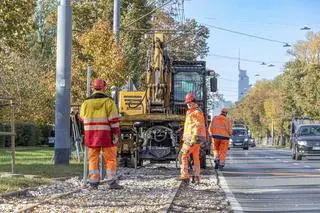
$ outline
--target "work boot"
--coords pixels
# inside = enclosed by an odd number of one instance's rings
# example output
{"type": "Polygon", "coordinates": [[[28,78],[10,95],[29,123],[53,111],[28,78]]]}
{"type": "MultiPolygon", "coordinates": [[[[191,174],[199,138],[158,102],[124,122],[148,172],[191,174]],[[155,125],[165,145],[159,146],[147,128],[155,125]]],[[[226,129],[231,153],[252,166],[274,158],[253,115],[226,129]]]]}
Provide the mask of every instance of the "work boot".
{"type": "Polygon", "coordinates": [[[188,186],[190,181],[189,179],[182,179],[181,182],[182,180],[181,186],[184,187],[188,186]]]}
{"type": "Polygon", "coordinates": [[[198,185],[200,184],[200,177],[192,177],[192,183],[198,185]]]}
{"type": "Polygon", "coordinates": [[[98,188],[99,183],[88,183],[90,184],[90,188],[94,190],[97,190],[98,188]]]}
{"type": "Polygon", "coordinates": [[[120,185],[115,181],[113,181],[113,182],[109,184],[109,189],[114,189],[118,190],[119,189],[123,189],[124,187],[120,185]]]}
{"type": "Polygon", "coordinates": [[[219,158],[215,158],[214,160],[215,164],[215,169],[217,170],[219,168],[219,164],[220,162],[219,158]]]}

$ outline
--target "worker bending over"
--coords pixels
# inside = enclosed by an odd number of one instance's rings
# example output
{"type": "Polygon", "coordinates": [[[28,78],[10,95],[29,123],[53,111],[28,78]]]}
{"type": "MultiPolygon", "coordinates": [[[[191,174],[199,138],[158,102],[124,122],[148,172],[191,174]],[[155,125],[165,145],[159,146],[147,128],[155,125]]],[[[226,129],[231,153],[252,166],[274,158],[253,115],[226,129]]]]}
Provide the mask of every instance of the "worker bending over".
{"type": "Polygon", "coordinates": [[[183,144],[179,154],[179,157],[181,161],[181,179],[184,185],[190,184],[189,183],[190,176],[188,168],[189,164],[188,163],[188,159],[192,154],[193,163],[192,168],[192,172],[193,178],[197,184],[200,182],[200,144],[206,141],[206,135],[205,118],[203,113],[198,106],[195,98],[193,94],[190,93],[185,96],[185,103],[187,104],[188,110],[186,116],[184,127],[183,140],[183,144]]]}

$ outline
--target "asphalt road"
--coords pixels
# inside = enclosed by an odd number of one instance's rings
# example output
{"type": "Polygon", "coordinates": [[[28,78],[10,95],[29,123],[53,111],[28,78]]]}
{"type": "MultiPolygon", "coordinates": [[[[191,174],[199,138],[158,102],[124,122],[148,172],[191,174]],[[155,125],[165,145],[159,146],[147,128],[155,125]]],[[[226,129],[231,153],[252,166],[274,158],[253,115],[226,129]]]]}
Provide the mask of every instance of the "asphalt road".
{"type": "Polygon", "coordinates": [[[219,172],[220,176],[220,182],[228,197],[235,212],[315,212],[320,213],[320,158],[305,158],[301,161],[295,161],[291,159],[290,153],[290,149],[258,148],[252,148],[247,151],[240,149],[229,149],[227,163],[223,172],[219,172]]]}

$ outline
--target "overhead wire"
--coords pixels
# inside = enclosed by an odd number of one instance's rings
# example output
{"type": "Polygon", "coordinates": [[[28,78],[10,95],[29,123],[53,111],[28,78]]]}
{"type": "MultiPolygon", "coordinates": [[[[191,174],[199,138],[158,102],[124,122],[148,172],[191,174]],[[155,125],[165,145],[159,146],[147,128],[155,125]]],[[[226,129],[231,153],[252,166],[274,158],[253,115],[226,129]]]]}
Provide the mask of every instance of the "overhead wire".
{"type": "MultiPolygon", "coordinates": [[[[260,63],[260,64],[264,62],[267,63],[284,63],[286,62],[276,61],[270,61],[256,60],[252,59],[240,58],[240,61],[242,61],[256,63],[260,63]]],[[[239,60],[239,57],[231,56],[222,55],[218,54],[208,54],[208,56],[212,56],[222,58],[233,60],[239,60]]]]}
{"type": "MultiPolygon", "coordinates": [[[[285,27],[293,27],[298,28],[299,26],[299,28],[306,25],[307,24],[287,24],[289,23],[285,24],[285,23],[282,24],[270,22],[264,23],[258,23],[251,20],[243,20],[235,19],[231,20],[216,18],[209,17],[205,17],[204,19],[211,20],[218,20],[223,22],[224,21],[228,21],[242,23],[252,24],[267,25],[271,25],[285,27]]],[[[309,26],[308,23],[307,25],[309,26]]],[[[314,25],[313,23],[312,25],[314,25]]]]}
{"type": "Polygon", "coordinates": [[[285,44],[285,45],[289,43],[287,42],[281,41],[273,39],[271,39],[260,36],[250,34],[237,31],[221,27],[213,25],[208,24],[204,24],[205,26],[219,30],[228,32],[236,34],[245,36],[254,38],[267,41],[278,43],[285,44]]]}
{"type": "Polygon", "coordinates": [[[168,0],[168,1],[164,3],[158,7],[155,8],[149,12],[144,15],[143,15],[135,20],[134,20],[128,24],[123,27],[126,28],[139,21],[149,15],[153,13],[157,10],[165,6],[174,1],[175,0],[168,0]]]}

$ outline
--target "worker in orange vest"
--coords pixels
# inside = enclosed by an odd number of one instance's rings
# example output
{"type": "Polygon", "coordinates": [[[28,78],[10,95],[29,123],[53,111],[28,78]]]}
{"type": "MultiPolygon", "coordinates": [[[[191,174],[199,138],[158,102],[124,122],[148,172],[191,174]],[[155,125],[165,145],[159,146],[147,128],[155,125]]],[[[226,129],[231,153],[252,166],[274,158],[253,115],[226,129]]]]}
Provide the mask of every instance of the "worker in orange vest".
{"type": "Polygon", "coordinates": [[[102,79],[96,79],[93,86],[94,90],[93,94],[82,103],[80,110],[80,117],[84,125],[84,137],[85,145],[89,148],[88,152],[89,164],[89,182],[92,188],[97,188],[100,182],[99,159],[100,152],[102,152],[106,171],[106,179],[110,189],[122,189],[123,187],[118,184],[116,179],[117,159],[117,144],[119,139],[120,131],[118,111],[114,102],[110,97],[105,94],[106,84],[102,79]]]}
{"type": "Polygon", "coordinates": [[[230,119],[227,118],[228,110],[225,108],[223,108],[220,115],[216,116],[213,117],[211,122],[209,126],[209,133],[212,138],[212,143],[213,151],[214,155],[215,169],[223,170],[223,168],[225,164],[225,159],[227,154],[229,142],[229,140],[232,134],[232,125],[230,119]]]}
{"type": "Polygon", "coordinates": [[[200,151],[200,144],[206,141],[206,135],[205,118],[203,113],[198,106],[196,102],[195,96],[190,93],[185,96],[185,103],[187,104],[188,110],[186,116],[184,127],[183,140],[183,144],[179,154],[179,158],[181,162],[181,174],[180,179],[182,180],[184,185],[189,184],[190,179],[188,158],[192,155],[193,162],[192,169],[192,174],[194,182],[199,183],[200,181],[200,161],[199,157],[200,151]]]}

